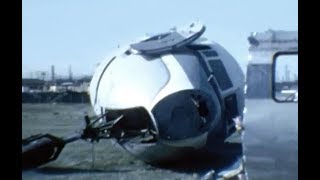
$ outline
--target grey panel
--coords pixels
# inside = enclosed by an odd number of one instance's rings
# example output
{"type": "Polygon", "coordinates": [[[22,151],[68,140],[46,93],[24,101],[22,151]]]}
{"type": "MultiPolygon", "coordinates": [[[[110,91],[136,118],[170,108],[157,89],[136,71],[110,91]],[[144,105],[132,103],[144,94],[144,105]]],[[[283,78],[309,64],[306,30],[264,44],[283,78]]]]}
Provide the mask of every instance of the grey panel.
{"type": "Polygon", "coordinates": [[[170,35],[172,33],[163,33],[165,34],[160,34],[152,37],[141,42],[146,42],[150,41],[159,40],[163,39],[170,35]]]}
{"type": "Polygon", "coordinates": [[[230,117],[234,117],[238,115],[239,115],[238,105],[237,100],[236,94],[234,94],[227,96],[225,99],[225,104],[226,108],[230,114],[232,116],[230,117]]]}
{"type": "Polygon", "coordinates": [[[204,45],[187,45],[186,47],[193,50],[209,50],[212,48],[210,46],[204,45]]]}
{"type": "Polygon", "coordinates": [[[246,97],[249,98],[271,98],[272,93],[271,92],[272,88],[271,83],[271,74],[272,66],[269,64],[249,64],[247,68],[247,90],[246,97]]]}
{"type": "Polygon", "coordinates": [[[171,32],[157,35],[145,40],[138,43],[131,44],[130,47],[135,50],[138,51],[143,54],[158,54],[173,50],[189,44],[196,40],[197,39],[203,34],[205,30],[205,26],[202,26],[202,28],[198,30],[194,31],[190,29],[187,33],[183,31],[179,32],[171,32]]]}
{"type": "Polygon", "coordinates": [[[231,88],[233,86],[231,81],[221,60],[208,60],[209,64],[217,80],[221,90],[225,90],[231,88]]]}
{"type": "MultiPolygon", "coordinates": [[[[194,50],[193,52],[196,57],[197,57],[199,61],[201,66],[206,74],[208,78],[210,77],[211,73],[207,64],[205,60],[202,56],[198,51],[194,50]]],[[[212,77],[211,80],[209,82],[212,87],[214,90],[218,98],[220,105],[222,104],[222,97],[220,92],[218,88],[218,86],[213,79],[212,77]]],[[[207,46],[205,47],[209,47],[209,48],[211,47],[207,46]]],[[[190,46],[189,47],[190,49],[190,46]]]]}
{"type": "Polygon", "coordinates": [[[208,50],[210,51],[203,51],[202,53],[207,57],[217,57],[218,55],[218,53],[217,52],[213,50],[208,50]]]}
{"type": "Polygon", "coordinates": [[[173,32],[168,34],[162,35],[157,35],[150,38],[144,41],[130,45],[131,47],[132,48],[139,51],[143,53],[147,53],[148,51],[159,50],[167,50],[171,49],[172,46],[184,40],[185,38],[178,33],[177,32],[173,32]]]}

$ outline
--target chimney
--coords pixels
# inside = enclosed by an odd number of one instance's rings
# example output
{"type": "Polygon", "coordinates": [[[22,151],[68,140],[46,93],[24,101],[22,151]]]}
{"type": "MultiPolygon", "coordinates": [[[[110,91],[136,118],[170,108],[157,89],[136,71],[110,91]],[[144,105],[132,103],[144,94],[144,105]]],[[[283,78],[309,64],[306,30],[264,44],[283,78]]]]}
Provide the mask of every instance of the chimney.
{"type": "Polygon", "coordinates": [[[52,80],[51,78],[52,82],[55,82],[55,69],[54,65],[51,66],[51,70],[52,80]]]}
{"type": "Polygon", "coordinates": [[[69,81],[72,81],[72,77],[73,79],[72,74],[71,65],[69,65],[69,81]]]}

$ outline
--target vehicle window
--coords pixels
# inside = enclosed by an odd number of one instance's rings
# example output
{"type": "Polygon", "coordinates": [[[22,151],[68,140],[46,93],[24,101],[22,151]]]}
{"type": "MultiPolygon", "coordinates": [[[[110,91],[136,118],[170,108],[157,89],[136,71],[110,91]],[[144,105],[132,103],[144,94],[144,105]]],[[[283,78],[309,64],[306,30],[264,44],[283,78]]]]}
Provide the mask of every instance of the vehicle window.
{"type": "Polygon", "coordinates": [[[280,54],[275,57],[274,74],[274,99],[279,102],[297,102],[298,100],[298,55],[296,54],[280,54]]]}

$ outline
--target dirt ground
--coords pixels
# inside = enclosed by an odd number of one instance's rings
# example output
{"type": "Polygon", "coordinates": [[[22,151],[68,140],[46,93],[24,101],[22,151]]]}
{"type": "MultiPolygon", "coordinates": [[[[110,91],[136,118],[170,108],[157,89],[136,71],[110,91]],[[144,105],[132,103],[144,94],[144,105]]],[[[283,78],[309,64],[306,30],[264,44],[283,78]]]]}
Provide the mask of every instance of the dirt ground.
{"type": "MultiPolygon", "coordinates": [[[[246,168],[249,178],[262,180],[275,179],[283,180],[290,179],[298,179],[298,122],[297,103],[276,103],[271,100],[247,100],[246,103],[247,112],[245,118],[245,131],[244,142],[246,161],[246,168]]],[[[176,180],[181,179],[200,179],[199,174],[188,172],[179,172],[169,169],[154,167],[136,159],[110,140],[103,140],[93,146],[90,142],[80,140],[65,146],[58,159],[52,162],[33,170],[22,171],[22,179],[127,179],[172,179],[176,180]],[[95,157],[93,163],[93,150],[95,157]]],[[[85,114],[93,115],[93,112],[89,104],[22,104],[22,139],[38,133],[49,133],[59,137],[67,136],[82,128],[84,124],[83,118],[85,114]]]]}
{"type": "MultiPolygon", "coordinates": [[[[136,159],[118,146],[109,140],[103,140],[93,146],[90,142],[79,140],[65,146],[58,158],[54,161],[40,167],[34,170],[22,171],[22,179],[124,179],[176,179],[199,179],[198,175],[193,173],[188,174],[176,172],[169,170],[156,168],[141,161],[136,159]],[[92,153],[94,150],[94,163],[92,153]]],[[[22,139],[38,133],[49,133],[56,136],[62,137],[70,135],[83,127],[84,123],[83,117],[87,113],[93,116],[93,112],[89,104],[22,104],[22,139]]]]}

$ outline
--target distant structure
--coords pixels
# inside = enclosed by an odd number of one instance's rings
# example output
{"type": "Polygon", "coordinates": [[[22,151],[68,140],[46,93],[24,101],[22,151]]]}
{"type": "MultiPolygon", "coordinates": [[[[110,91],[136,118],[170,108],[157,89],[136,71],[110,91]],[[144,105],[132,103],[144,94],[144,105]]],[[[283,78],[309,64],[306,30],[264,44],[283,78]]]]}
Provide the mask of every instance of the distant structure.
{"type": "Polygon", "coordinates": [[[41,75],[41,80],[43,80],[43,82],[46,78],[46,72],[44,72],[42,71],[40,75],[41,75]]]}
{"type": "Polygon", "coordinates": [[[69,80],[72,81],[73,79],[72,75],[74,74],[72,74],[71,65],[69,65],[69,80]]]}
{"type": "Polygon", "coordinates": [[[38,79],[33,79],[29,78],[31,79],[22,79],[22,93],[29,92],[33,93],[34,92],[42,92],[43,90],[44,84],[45,86],[45,81],[38,79]]]}
{"type": "Polygon", "coordinates": [[[53,64],[51,67],[51,78],[52,76],[51,81],[54,82],[55,82],[55,68],[53,64]]]}
{"type": "Polygon", "coordinates": [[[272,62],[273,56],[276,52],[285,51],[298,52],[298,31],[281,31],[269,30],[265,32],[256,33],[252,33],[248,38],[250,44],[249,51],[249,63],[247,67],[247,72],[246,81],[247,85],[246,96],[248,98],[271,98],[272,93],[272,88],[271,84],[272,80],[272,62]]]}
{"type": "Polygon", "coordinates": [[[284,70],[285,74],[285,76],[286,78],[285,77],[286,81],[290,81],[290,72],[288,68],[288,65],[285,65],[285,72],[284,70]]]}
{"type": "Polygon", "coordinates": [[[91,76],[87,76],[79,79],[74,79],[71,81],[68,79],[55,79],[54,83],[50,83],[51,81],[52,80],[47,81],[40,79],[22,78],[22,92],[25,93],[34,93],[38,92],[45,93],[52,92],[59,93],[63,93],[67,91],[76,92],[80,93],[83,92],[88,92],[88,88],[92,77],[91,76]]]}
{"type": "Polygon", "coordinates": [[[276,82],[280,82],[281,80],[280,75],[278,69],[276,72],[276,82]]]}

